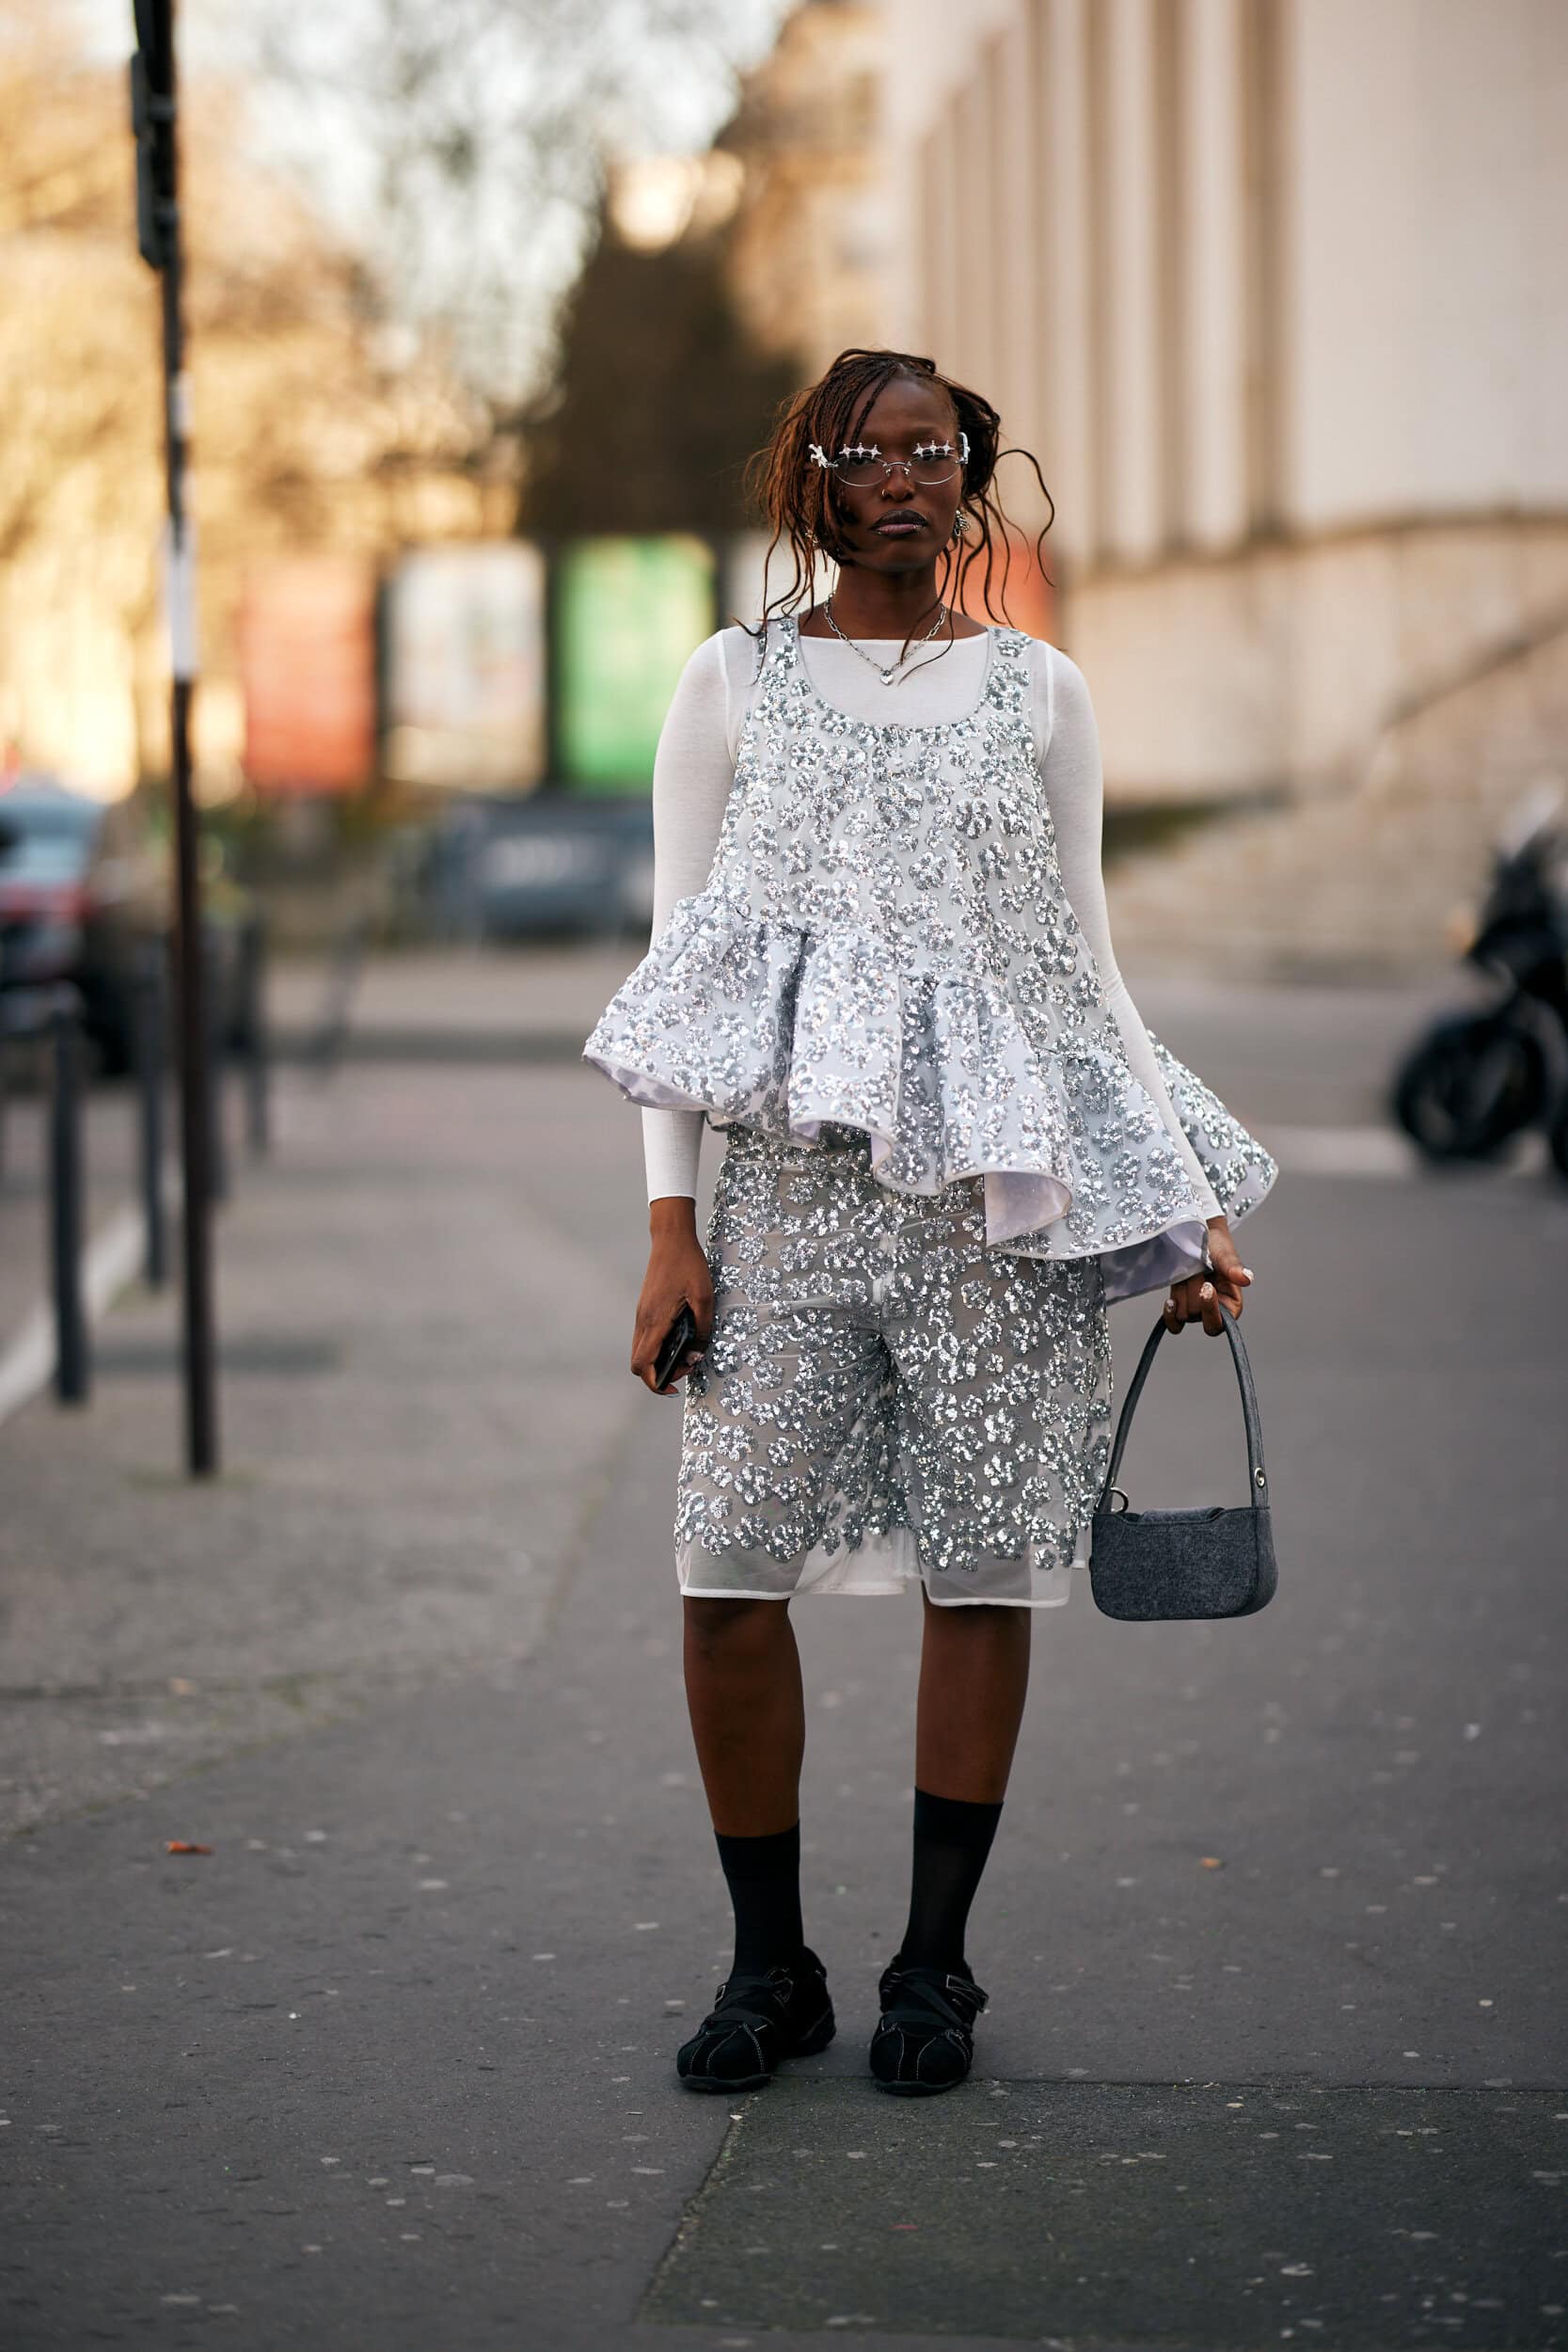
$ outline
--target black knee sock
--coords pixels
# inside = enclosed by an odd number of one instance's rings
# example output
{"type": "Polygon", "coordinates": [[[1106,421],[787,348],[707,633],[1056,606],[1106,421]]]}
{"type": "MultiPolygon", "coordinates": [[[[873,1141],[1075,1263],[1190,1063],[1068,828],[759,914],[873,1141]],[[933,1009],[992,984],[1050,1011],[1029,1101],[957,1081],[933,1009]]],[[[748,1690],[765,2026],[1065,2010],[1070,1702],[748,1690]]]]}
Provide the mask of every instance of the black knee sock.
{"type": "Polygon", "coordinates": [[[763,1973],[774,1965],[794,1960],[804,1943],[800,1890],[800,1822],[785,1831],[758,1836],[714,1835],[734,1907],[736,1934],[735,1956],[731,1973],[763,1973]]]}
{"type": "Polygon", "coordinates": [[[932,1966],[961,1974],[969,1973],[963,1947],[969,1912],[982,1875],[1002,1810],[1001,1804],[961,1801],[936,1796],[916,1787],[914,1794],[912,1879],[910,1915],[898,1955],[905,1963],[932,1966]]]}

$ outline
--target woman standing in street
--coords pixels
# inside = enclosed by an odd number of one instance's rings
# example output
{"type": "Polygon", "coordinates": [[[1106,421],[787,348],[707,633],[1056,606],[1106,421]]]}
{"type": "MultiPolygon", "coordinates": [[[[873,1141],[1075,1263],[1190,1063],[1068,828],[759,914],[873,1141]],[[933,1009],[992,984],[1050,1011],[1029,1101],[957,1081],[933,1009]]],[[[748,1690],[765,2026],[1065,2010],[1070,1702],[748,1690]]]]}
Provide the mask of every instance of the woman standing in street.
{"type": "Polygon", "coordinates": [[[675,1533],[690,1719],[736,1922],[734,1965],[676,2069],[689,2087],[727,2092],[766,2083],[781,2058],[822,2049],[835,2029],[823,1965],[804,1941],[799,1875],[803,1694],[788,1601],[797,1595],[923,1593],[911,1899],[899,1951],[882,1974],[870,2071],[890,2092],[938,2092],[967,2075],[983,1994],[966,1958],[966,1924],[1001,1812],[1026,1691],[1033,1610],[1064,1602],[1107,1465],[1111,1391],[1106,1301],[1170,1285],[1165,1320],[1218,1331],[1250,1282],[1229,1232],[1274,1182],[1275,1163],[1140,1022],[1114,961],[1101,871],[1101,774],[1096,726],[1083,675],[1056,647],[955,610],[959,567],[1000,555],[997,411],[917,356],[849,350],[787,407],[758,464],[761,501],[795,573],[756,630],[722,629],[692,655],[672,702],[655,767],[656,897],[653,946],[597,1023],[584,1053],[643,1109],[652,1247],[636,1318],[631,1370],[646,1383],[682,1306],[692,1311],[675,1533]],[[704,1120],[728,1131],[705,1253],[694,1219],[704,1120]],[[832,596],[807,604],[819,555],[838,566],[832,596]]]}

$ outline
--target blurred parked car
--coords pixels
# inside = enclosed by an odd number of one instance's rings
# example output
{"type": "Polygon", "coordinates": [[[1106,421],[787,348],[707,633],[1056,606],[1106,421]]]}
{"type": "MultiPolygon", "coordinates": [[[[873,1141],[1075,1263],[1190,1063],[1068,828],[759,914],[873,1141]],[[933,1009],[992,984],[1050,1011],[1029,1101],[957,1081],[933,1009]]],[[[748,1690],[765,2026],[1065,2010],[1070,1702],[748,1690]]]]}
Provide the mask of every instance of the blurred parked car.
{"type": "MultiPolygon", "coordinates": [[[[54,988],[68,981],[81,993],[84,1026],[105,1072],[118,1075],[129,1068],[134,1049],[134,990],[150,946],[166,954],[173,922],[173,887],[168,850],[133,802],[104,804],[71,791],[51,777],[24,771],[0,790],[0,979],[10,1034],[24,1033],[46,1018],[54,988]]],[[[204,901],[220,1016],[230,1040],[243,1029],[241,927],[249,909],[245,896],[219,874],[205,880],[204,901]]]]}
{"type": "Polygon", "coordinates": [[[432,919],[446,934],[491,941],[585,931],[646,931],[652,918],[653,843],[651,809],[646,800],[578,799],[553,792],[526,798],[467,798],[444,814],[432,834],[425,885],[432,919]]]}

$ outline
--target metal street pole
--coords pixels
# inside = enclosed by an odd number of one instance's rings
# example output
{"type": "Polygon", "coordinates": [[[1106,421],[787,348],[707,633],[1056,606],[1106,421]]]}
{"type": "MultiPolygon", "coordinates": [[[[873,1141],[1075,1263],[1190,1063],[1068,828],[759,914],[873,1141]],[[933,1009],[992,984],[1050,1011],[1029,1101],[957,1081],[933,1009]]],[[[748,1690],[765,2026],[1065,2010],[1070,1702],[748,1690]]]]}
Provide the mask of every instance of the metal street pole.
{"type": "Polygon", "coordinates": [[[199,882],[199,834],[192,788],[189,719],[197,671],[194,546],[186,493],[190,393],[184,373],[181,222],[178,200],[177,88],[173,0],[134,0],[137,50],[131,66],[133,124],[136,135],[138,241],[142,254],[161,278],[167,499],[166,589],[172,660],[171,745],[177,898],[175,954],[178,997],[183,1215],[182,1248],[182,1343],[187,1466],[192,1476],[211,1476],[218,1467],[211,1250],[212,1192],[209,1050],[199,882]]]}
{"type": "Polygon", "coordinates": [[[56,1348],[55,1374],[55,1395],[62,1404],[84,1404],[89,1390],[88,1337],[82,1272],[84,1205],[82,1067],[83,1043],[80,1027],[80,1003],[74,990],[61,990],[50,1019],[52,1086],[49,1112],[49,1180],[52,1275],[56,1348]]]}

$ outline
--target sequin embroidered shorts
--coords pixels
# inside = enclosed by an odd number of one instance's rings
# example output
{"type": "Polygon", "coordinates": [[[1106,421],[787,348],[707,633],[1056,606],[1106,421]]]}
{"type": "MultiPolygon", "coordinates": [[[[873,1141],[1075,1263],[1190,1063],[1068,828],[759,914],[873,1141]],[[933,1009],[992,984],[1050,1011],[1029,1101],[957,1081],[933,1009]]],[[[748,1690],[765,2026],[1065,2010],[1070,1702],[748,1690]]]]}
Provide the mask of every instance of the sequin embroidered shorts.
{"type": "Polygon", "coordinates": [[[789,1145],[747,1127],[730,1128],[707,1239],[717,1304],[711,1348],[687,1382],[675,1533],[679,1582],[690,1596],[784,1597],[808,1592],[894,1593],[922,1581],[933,1602],[1050,1605],[1066,1601],[1107,1464],[1112,1368],[1100,1259],[1037,1261],[985,1249],[982,1180],[964,1180],[931,1197],[900,1196],[874,1181],[864,1135],[826,1125],[816,1146],[789,1145]]]}

